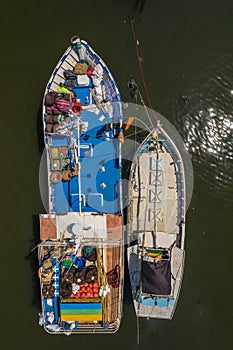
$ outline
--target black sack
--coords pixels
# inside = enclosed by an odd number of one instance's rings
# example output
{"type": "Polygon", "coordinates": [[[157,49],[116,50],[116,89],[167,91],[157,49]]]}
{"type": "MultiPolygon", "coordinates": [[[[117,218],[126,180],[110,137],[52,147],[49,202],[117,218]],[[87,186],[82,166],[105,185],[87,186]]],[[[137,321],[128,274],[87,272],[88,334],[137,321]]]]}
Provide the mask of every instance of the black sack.
{"type": "Polygon", "coordinates": [[[45,106],[49,106],[48,107],[53,105],[54,104],[58,93],[53,91],[48,91],[50,92],[46,93],[45,98],[45,106]]]}
{"type": "Polygon", "coordinates": [[[60,293],[61,297],[65,298],[69,298],[72,292],[72,287],[71,283],[67,283],[66,281],[63,281],[60,286],[60,293]]]}
{"type": "Polygon", "coordinates": [[[76,75],[72,70],[68,69],[69,70],[65,70],[63,73],[65,79],[77,80],[76,79],[76,75]]]}
{"type": "Polygon", "coordinates": [[[116,264],[115,268],[114,268],[108,272],[107,273],[107,277],[109,285],[113,287],[114,288],[115,288],[119,287],[120,283],[120,275],[119,266],[117,265],[116,264]]]}
{"type": "Polygon", "coordinates": [[[83,246],[82,251],[82,256],[89,261],[92,261],[93,262],[97,260],[97,252],[95,247],[91,246],[83,246]]]}
{"type": "Polygon", "coordinates": [[[85,282],[86,271],[86,267],[82,268],[80,268],[76,269],[75,273],[74,274],[74,282],[80,285],[80,284],[84,284],[85,282]]]}
{"type": "Polygon", "coordinates": [[[87,267],[85,278],[85,281],[88,283],[92,283],[98,281],[98,271],[96,266],[92,265],[88,266],[87,267]]]}

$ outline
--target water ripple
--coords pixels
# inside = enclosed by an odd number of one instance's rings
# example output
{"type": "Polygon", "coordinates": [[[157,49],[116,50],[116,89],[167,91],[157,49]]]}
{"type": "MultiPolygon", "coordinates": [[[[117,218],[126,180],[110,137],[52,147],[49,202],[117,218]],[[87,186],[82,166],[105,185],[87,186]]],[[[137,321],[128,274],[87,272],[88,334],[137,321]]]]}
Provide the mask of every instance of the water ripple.
{"type": "Polygon", "coordinates": [[[217,196],[222,195],[223,199],[227,201],[233,201],[233,188],[232,184],[233,168],[233,114],[232,110],[233,94],[232,74],[233,68],[233,63],[229,62],[229,57],[227,55],[219,57],[215,57],[205,70],[206,63],[200,61],[198,67],[196,67],[196,76],[190,89],[187,93],[189,97],[187,105],[181,110],[180,107],[177,111],[178,116],[175,125],[180,132],[184,140],[187,149],[191,155],[195,173],[195,178],[208,186],[213,194],[217,196]]]}
{"type": "Polygon", "coordinates": [[[202,181],[207,182],[215,193],[219,193],[219,191],[223,190],[227,192],[232,189],[233,159],[233,144],[232,140],[233,126],[233,116],[230,114],[226,115],[220,110],[211,107],[208,109],[199,111],[194,115],[188,114],[183,126],[183,131],[186,136],[185,139],[185,144],[187,149],[191,154],[194,166],[197,170],[196,175],[200,177],[202,181]],[[201,170],[199,173],[197,169],[201,170]]]}

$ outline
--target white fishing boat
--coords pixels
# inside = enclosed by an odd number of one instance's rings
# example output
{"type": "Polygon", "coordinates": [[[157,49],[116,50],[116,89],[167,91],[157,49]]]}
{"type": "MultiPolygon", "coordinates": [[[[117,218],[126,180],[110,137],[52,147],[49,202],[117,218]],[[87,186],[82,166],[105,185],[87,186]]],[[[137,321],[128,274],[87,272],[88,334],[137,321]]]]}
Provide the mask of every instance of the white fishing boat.
{"type": "Polygon", "coordinates": [[[45,149],[47,161],[48,193],[48,213],[40,215],[40,234],[41,242],[38,247],[39,271],[41,298],[40,324],[51,334],[112,333],[117,331],[120,325],[122,315],[124,270],[123,251],[121,176],[121,162],[122,122],[121,98],[115,80],[104,62],[85,41],[73,36],[70,45],[56,66],[50,78],[45,91],[43,103],[43,120],[45,149]]]}
{"type": "Polygon", "coordinates": [[[128,200],[128,245],[127,252],[129,273],[136,316],[141,317],[165,319],[172,319],[177,303],[182,281],[184,267],[185,213],[185,181],[183,163],[178,149],[173,141],[159,123],[144,140],[136,152],[130,170],[128,200]]]}

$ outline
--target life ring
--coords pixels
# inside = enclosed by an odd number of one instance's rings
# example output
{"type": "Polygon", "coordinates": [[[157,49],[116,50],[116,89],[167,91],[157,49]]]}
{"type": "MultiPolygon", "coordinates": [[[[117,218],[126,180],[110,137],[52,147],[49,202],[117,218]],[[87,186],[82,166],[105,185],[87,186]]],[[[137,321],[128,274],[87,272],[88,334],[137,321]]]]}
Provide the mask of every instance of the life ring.
{"type": "Polygon", "coordinates": [[[76,102],[73,107],[73,110],[74,114],[79,115],[81,114],[82,106],[80,102],[76,102]]]}
{"type": "Polygon", "coordinates": [[[62,176],[61,172],[53,172],[50,177],[51,182],[54,184],[56,184],[62,181],[62,176]]]}

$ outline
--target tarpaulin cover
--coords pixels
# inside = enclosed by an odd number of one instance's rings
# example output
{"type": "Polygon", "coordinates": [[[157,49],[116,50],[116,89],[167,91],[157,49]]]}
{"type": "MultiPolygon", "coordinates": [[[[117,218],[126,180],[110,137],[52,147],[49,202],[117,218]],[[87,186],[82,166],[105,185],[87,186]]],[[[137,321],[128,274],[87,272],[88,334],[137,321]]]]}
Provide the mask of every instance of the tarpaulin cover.
{"type": "Polygon", "coordinates": [[[101,321],[102,319],[102,304],[100,303],[96,303],[86,302],[88,303],[82,302],[84,303],[60,303],[60,312],[61,320],[64,321],[80,321],[86,322],[101,321]]]}
{"type": "Polygon", "coordinates": [[[142,292],[144,293],[162,295],[170,295],[171,291],[171,270],[170,261],[162,261],[158,263],[152,262],[143,261],[142,264],[142,292]]]}

